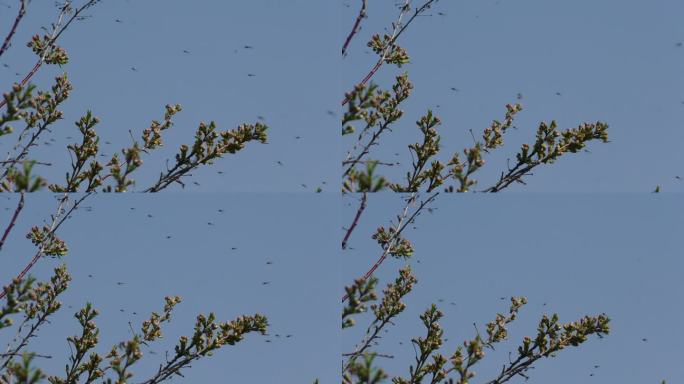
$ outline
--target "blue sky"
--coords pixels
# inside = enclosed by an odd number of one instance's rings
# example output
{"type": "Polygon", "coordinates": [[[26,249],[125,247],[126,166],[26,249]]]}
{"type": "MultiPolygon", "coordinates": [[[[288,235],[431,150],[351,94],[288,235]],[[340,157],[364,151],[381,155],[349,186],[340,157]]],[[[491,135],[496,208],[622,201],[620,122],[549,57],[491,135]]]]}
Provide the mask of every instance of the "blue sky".
{"type": "MultiPolygon", "coordinates": [[[[59,235],[69,245],[69,255],[63,259],[73,276],[72,286],[63,294],[64,307],[42,331],[31,350],[55,356],[39,364],[51,373],[61,373],[69,355],[66,338],[79,330],[73,313],[89,300],[102,313],[96,321],[101,330],[99,353],[106,354],[113,345],[130,337],[129,320],[137,329],[152,311],[161,311],[165,295],[180,295],[185,300],[176,307],[173,321],[165,330],[165,339],[151,348],[157,355],[148,354],[134,372],[140,381],[163,360],[163,350],[172,350],[179,336],[191,334],[196,314],[214,311],[220,320],[231,320],[242,314],[262,313],[268,317],[270,324],[269,336],[249,334],[245,341],[233,347],[227,346],[212,357],[196,363],[186,372],[184,382],[212,382],[217,377],[236,382],[281,382],[284,377],[290,382],[311,383],[316,376],[326,383],[335,381],[339,373],[339,317],[336,297],[340,286],[340,267],[323,250],[337,249],[338,199],[328,194],[205,194],[193,196],[186,194],[166,194],[153,197],[124,195],[95,197],[83,204],[92,211],[80,210],[61,229],[59,235]]],[[[58,206],[49,194],[27,196],[25,209],[0,255],[0,277],[3,286],[24,267],[36,250],[24,237],[31,225],[39,225],[58,206]]],[[[40,279],[48,278],[58,261],[45,258],[32,271],[40,279]]],[[[0,199],[2,218],[14,210],[18,196],[0,199]]],[[[0,334],[3,346],[14,333],[11,329],[0,334]]]]}
{"type": "MultiPolygon", "coordinates": [[[[404,167],[385,170],[387,175],[403,176],[410,164],[407,146],[420,138],[415,123],[430,108],[443,122],[438,131],[442,135],[443,162],[473,143],[470,128],[479,138],[492,119],[503,119],[506,104],[520,102],[524,108],[515,121],[518,128],[507,133],[505,147],[486,158],[487,164],[476,176],[482,189],[489,187],[506,167],[506,159],[513,159],[521,144],[532,141],[539,122],[556,119],[560,128],[572,128],[583,122],[605,121],[609,124],[610,144],[592,143],[588,148],[592,153],[571,154],[549,167],[539,168],[526,180],[528,185],[513,185],[510,191],[575,192],[651,192],[657,184],[670,191],[683,191],[684,185],[674,176],[682,176],[683,153],[680,149],[684,136],[680,121],[684,115],[684,47],[676,45],[684,40],[684,26],[679,20],[684,10],[684,3],[675,0],[639,1],[482,0],[438,1],[426,16],[417,18],[397,41],[411,55],[411,63],[399,69],[394,66],[383,66],[373,79],[385,89],[389,89],[396,76],[407,70],[415,87],[412,96],[404,103],[405,116],[371,153],[383,160],[404,162],[404,167]]],[[[399,13],[393,2],[369,1],[367,19],[363,21],[362,30],[352,43],[348,57],[343,60],[343,80],[346,90],[361,80],[378,59],[365,45],[372,34],[386,32],[399,13]]],[[[345,0],[342,7],[345,33],[351,29],[360,2],[345,0]]],[[[344,139],[343,151],[347,150],[354,138],[344,139]]]]}
{"type": "MultiPolygon", "coordinates": [[[[71,25],[60,40],[70,56],[71,62],[62,68],[45,66],[32,80],[42,88],[48,88],[56,75],[66,71],[75,89],[64,107],[66,117],[54,127],[52,146],[40,146],[35,154],[40,160],[53,162],[53,168],[41,170],[46,176],[64,178],[63,169],[69,162],[66,146],[78,132],[73,123],[89,109],[102,120],[96,130],[100,134],[102,152],[110,156],[118,148],[130,145],[129,129],[137,138],[153,119],[161,120],[166,104],[180,103],[185,108],[175,117],[176,124],[166,138],[166,148],[146,159],[147,165],[136,178],[142,190],[164,169],[165,159],[173,157],[181,143],[190,143],[199,122],[215,120],[219,129],[232,129],[243,123],[256,123],[260,115],[269,127],[269,145],[251,144],[242,153],[219,160],[214,166],[195,172],[186,186],[186,191],[313,191],[317,186],[327,190],[337,169],[337,160],[328,155],[338,139],[337,118],[327,111],[337,114],[339,98],[339,47],[328,42],[337,40],[337,18],[331,1],[296,0],[285,2],[274,0],[239,2],[197,2],[157,0],[153,1],[102,1],[88,13],[93,17],[71,25]]],[[[0,84],[9,85],[29,71],[35,62],[35,56],[25,45],[31,36],[53,21],[57,14],[51,3],[32,2],[14,40],[14,45],[0,60],[10,68],[0,67],[0,84]]],[[[0,25],[10,25],[16,14],[16,2],[3,0],[0,5],[0,25]]],[[[0,152],[5,153],[11,141],[3,137],[0,152]]]]}
{"type": "MultiPolygon", "coordinates": [[[[418,282],[405,300],[408,308],[383,337],[375,352],[394,355],[395,359],[379,359],[390,373],[406,375],[414,356],[410,339],[426,333],[418,316],[434,302],[446,314],[441,324],[449,341],[443,344],[442,352],[450,355],[461,342],[474,336],[473,321],[483,333],[485,324],[508,310],[510,296],[527,296],[529,303],[509,329],[511,342],[502,345],[476,368],[480,382],[492,378],[524,335],[533,335],[542,314],[559,313],[562,322],[574,321],[586,315],[609,314],[613,332],[603,339],[593,338],[577,349],[561,351],[555,359],[540,361],[530,375],[529,383],[659,383],[663,378],[674,383],[684,372],[678,361],[684,342],[684,332],[677,325],[684,321],[684,311],[678,304],[684,291],[682,279],[681,234],[684,230],[684,220],[680,214],[681,198],[672,194],[657,198],[641,195],[533,195],[437,197],[432,214],[425,213],[416,220],[416,230],[408,229],[405,235],[415,246],[415,256],[407,262],[389,258],[378,270],[379,287],[384,288],[404,265],[411,264],[418,282]]],[[[369,198],[368,207],[348,246],[355,249],[343,252],[343,276],[348,284],[367,270],[381,254],[380,248],[370,237],[378,226],[389,226],[388,220],[398,214],[403,206],[401,198],[375,195],[369,198]]],[[[355,328],[344,332],[343,350],[350,353],[368,324],[361,315],[355,328]]],[[[356,202],[348,197],[344,213],[346,226],[356,211],[356,202]]]]}

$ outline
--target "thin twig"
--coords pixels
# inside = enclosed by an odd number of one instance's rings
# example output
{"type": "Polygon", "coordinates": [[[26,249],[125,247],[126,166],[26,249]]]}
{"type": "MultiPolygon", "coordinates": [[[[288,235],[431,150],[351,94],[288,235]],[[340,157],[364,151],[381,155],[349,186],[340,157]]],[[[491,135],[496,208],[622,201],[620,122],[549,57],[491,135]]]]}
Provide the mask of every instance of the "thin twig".
{"type": "Polygon", "coordinates": [[[11,40],[17,29],[20,22],[25,14],[26,0],[20,0],[20,8],[18,13],[10,30],[3,43],[2,47],[0,47],[0,56],[10,47],[11,40]]]}
{"type": "MultiPolygon", "coordinates": [[[[376,143],[383,132],[387,130],[390,130],[389,125],[389,121],[384,121],[376,132],[374,132],[371,138],[360,153],[353,159],[344,160],[342,165],[348,165],[348,166],[342,176],[343,178],[347,176],[354,168],[358,163],[362,162],[363,157],[369,153],[372,146],[377,144],[376,143]]],[[[347,156],[351,156],[350,152],[347,156]]]]}
{"type": "MultiPolygon", "coordinates": [[[[377,353],[373,353],[373,356],[378,357],[387,358],[391,359],[394,358],[394,355],[385,354],[377,353]]],[[[352,352],[350,353],[343,353],[342,356],[344,357],[358,355],[358,353],[352,352]]]]}
{"type": "Polygon", "coordinates": [[[347,242],[353,231],[357,225],[361,215],[366,208],[367,194],[365,191],[362,196],[360,205],[357,211],[352,223],[346,232],[342,242],[342,248],[343,250],[347,248],[347,242]]]}
{"type": "Polygon", "coordinates": [[[351,31],[347,37],[344,43],[342,50],[342,56],[345,57],[347,52],[347,48],[355,34],[360,31],[360,24],[362,19],[366,16],[367,0],[362,0],[362,5],[358,15],[351,31]]]}
{"type": "Polygon", "coordinates": [[[155,193],[160,191],[164,189],[173,183],[180,183],[184,188],[185,184],[179,179],[195,168],[201,163],[195,162],[184,168],[182,166],[188,164],[178,163],[172,168],[167,170],[167,174],[161,174],[157,182],[152,186],[148,188],[143,191],[145,193],[155,193]]]}
{"type": "Polygon", "coordinates": [[[31,134],[31,137],[29,141],[23,145],[19,154],[12,158],[13,154],[15,154],[30,131],[31,126],[27,124],[18,137],[16,142],[12,150],[12,155],[9,151],[5,161],[0,162],[3,167],[2,175],[0,175],[0,180],[6,178],[11,168],[9,164],[15,164],[23,160],[28,155],[31,148],[38,145],[37,143],[41,135],[46,131],[51,131],[48,129],[50,122],[46,120],[37,127],[37,131],[31,134]]]}
{"type": "Polygon", "coordinates": [[[515,182],[526,184],[522,181],[522,177],[528,175],[531,170],[540,164],[539,162],[533,162],[524,167],[521,166],[525,163],[518,163],[515,167],[511,168],[507,174],[501,176],[499,181],[494,185],[482,191],[483,192],[496,193],[506,188],[515,182]]]}
{"type": "MultiPolygon", "coordinates": [[[[50,359],[53,357],[50,355],[44,355],[31,352],[27,354],[31,356],[31,357],[35,357],[42,358],[50,359]]],[[[4,354],[0,354],[0,357],[15,356],[21,355],[18,353],[2,353],[4,354]]]]}
{"type": "MultiPolygon", "coordinates": [[[[521,355],[507,366],[504,365],[504,367],[497,378],[489,381],[485,384],[502,384],[508,381],[517,375],[526,376],[522,373],[531,368],[531,365],[544,356],[540,353],[533,353],[527,356],[521,355]]],[[[529,352],[532,352],[539,347],[536,342],[529,352]]]]}
{"type": "MultiPolygon", "coordinates": [[[[157,384],[162,382],[175,375],[183,376],[180,372],[180,370],[201,356],[196,353],[188,356],[184,356],[177,353],[173,359],[167,361],[165,366],[160,366],[157,373],[151,378],[139,384],[157,384]]],[[[197,348],[197,345],[194,339],[187,348],[187,351],[194,347],[197,348]]]]}
{"type": "MultiPolygon", "coordinates": [[[[5,164],[14,164],[18,163],[22,161],[21,159],[16,159],[12,160],[0,161],[0,164],[4,165],[5,164]]],[[[52,163],[35,161],[33,161],[31,162],[35,165],[52,166],[52,163]]]]}
{"type": "Polygon", "coordinates": [[[366,335],[354,352],[347,354],[349,358],[347,362],[343,368],[343,372],[348,371],[351,366],[356,360],[362,354],[370,347],[372,342],[378,338],[381,331],[387,324],[391,323],[391,319],[383,319],[377,326],[375,323],[375,321],[369,326],[366,332],[366,335]]]}
{"type": "Polygon", "coordinates": [[[343,162],[342,160],[342,165],[355,164],[360,164],[373,163],[374,165],[391,166],[389,167],[401,165],[400,164],[399,162],[390,163],[376,160],[361,160],[357,161],[351,160],[344,160],[343,162]]]}
{"type": "Polygon", "coordinates": [[[0,241],[0,250],[1,250],[6,240],[15,224],[18,217],[20,213],[24,206],[25,198],[24,192],[20,192],[20,199],[12,217],[0,241]]]}
{"type": "MultiPolygon", "coordinates": [[[[0,371],[4,370],[13,360],[14,356],[19,355],[22,349],[27,346],[31,338],[35,337],[37,332],[41,326],[47,322],[47,317],[51,314],[47,311],[40,314],[37,318],[35,323],[31,324],[30,328],[26,334],[22,337],[20,342],[10,351],[10,346],[8,343],[8,352],[4,354],[3,353],[4,361],[0,367],[0,371]]],[[[26,316],[17,332],[17,337],[19,337],[24,326],[28,323],[31,318],[26,316]]],[[[48,299],[48,305],[52,305],[57,300],[57,296],[53,296],[48,299]]],[[[12,342],[16,341],[16,339],[12,342]]]]}

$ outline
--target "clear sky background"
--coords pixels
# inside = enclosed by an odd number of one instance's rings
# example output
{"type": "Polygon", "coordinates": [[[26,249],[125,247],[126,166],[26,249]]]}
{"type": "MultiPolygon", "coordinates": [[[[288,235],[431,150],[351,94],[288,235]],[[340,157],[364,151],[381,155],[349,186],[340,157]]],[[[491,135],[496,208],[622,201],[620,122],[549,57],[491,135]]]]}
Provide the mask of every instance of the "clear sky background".
{"type": "MultiPolygon", "coordinates": [[[[527,296],[529,304],[522,309],[518,320],[509,327],[511,342],[502,344],[476,368],[478,383],[494,377],[525,335],[533,336],[542,314],[558,313],[562,322],[575,321],[586,315],[609,314],[612,332],[602,340],[594,337],[578,348],[561,351],[555,359],[540,361],[529,375],[529,383],[645,383],[676,382],[684,373],[680,360],[684,333],[679,325],[684,321],[684,311],[679,304],[684,290],[682,279],[681,236],[684,230],[680,199],[672,194],[661,197],[630,195],[542,195],[531,198],[518,195],[450,198],[442,196],[431,206],[436,210],[418,217],[415,230],[409,228],[405,235],[415,246],[415,256],[408,262],[388,258],[377,273],[381,290],[396,277],[399,269],[409,263],[419,281],[406,299],[407,309],[383,337],[375,352],[395,355],[395,359],[378,359],[391,374],[406,374],[415,354],[409,339],[426,334],[419,315],[434,302],[446,314],[441,322],[447,339],[440,351],[449,356],[462,341],[475,337],[474,321],[482,333],[497,313],[507,313],[511,296],[527,296]]],[[[375,195],[369,198],[368,207],[349,244],[353,249],[343,252],[343,274],[347,285],[367,270],[381,254],[381,249],[370,237],[378,226],[389,226],[388,220],[396,216],[403,206],[401,198],[375,195]]],[[[355,327],[344,332],[343,350],[350,353],[368,324],[361,315],[355,327]]],[[[347,225],[356,211],[357,203],[348,197],[344,215],[347,225]]]]}
{"type": "MultiPolygon", "coordinates": [[[[329,155],[339,142],[338,118],[340,79],[339,47],[330,41],[337,41],[339,28],[333,2],[328,0],[265,0],[241,2],[227,1],[188,1],[165,0],[143,1],[103,1],[89,11],[91,18],[73,24],[59,40],[70,56],[70,63],[62,68],[50,66],[43,67],[33,80],[42,89],[49,89],[54,77],[66,71],[74,87],[72,95],[64,105],[65,117],[44,140],[51,144],[36,151],[36,158],[54,163],[51,169],[40,170],[51,179],[64,177],[64,168],[69,162],[66,145],[75,141],[78,132],[73,123],[89,109],[102,120],[96,130],[101,138],[101,151],[109,156],[101,159],[106,163],[115,150],[131,145],[130,129],[137,139],[153,119],[162,120],[165,104],[181,103],[184,109],[175,118],[176,124],[165,138],[166,148],[143,160],[148,163],[137,176],[139,189],[149,186],[182,143],[191,143],[198,123],[214,120],[221,130],[236,128],[240,124],[261,121],[269,126],[269,144],[250,143],[244,151],[217,161],[215,165],[195,172],[186,187],[189,191],[313,191],[317,186],[327,190],[338,168],[337,160],[329,155]]],[[[4,92],[31,69],[37,58],[25,45],[31,36],[55,20],[57,13],[51,2],[33,2],[28,6],[28,12],[15,37],[13,46],[0,60],[0,81],[4,92]]],[[[2,0],[0,4],[0,26],[10,26],[16,15],[16,1],[2,0]]],[[[0,153],[6,153],[10,140],[4,137],[0,145],[0,153]]]]}
{"type": "MultiPolygon", "coordinates": [[[[520,102],[525,109],[516,118],[517,129],[507,133],[505,147],[486,158],[488,165],[476,174],[482,189],[491,186],[506,167],[506,158],[514,159],[522,143],[532,142],[539,122],[556,119],[560,128],[572,128],[583,122],[608,122],[611,144],[592,143],[588,148],[592,153],[570,154],[551,167],[540,167],[527,180],[528,186],[512,185],[510,191],[593,192],[652,191],[657,184],[670,191],[682,191],[684,186],[675,176],[683,176],[684,153],[680,150],[684,137],[681,122],[684,112],[684,47],[677,45],[684,41],[684,26],[680,21],[684,3],[674,0],[640,1],[480,0],[441,0],[426,15],[415,20],[397,42],[409,52],[411,63],[399,69],[394,66],[383,66],[373,79],[384,89],[390,89],[395,77],[407,70],[414,85],[413,96],[403,104],[405,115],[393,131],[382,138],[372,157],[405,163],[403,167],[385,170],[387,175],[404,176],[410,161],[407,146],[420,138],[415,122],[430,108],[443,122],[438,130],[442,137],[443,150],[440,160],[447,161],[453,153],[472,145],[471,128],[478,138],[493,119],[503,120],[506,104],[520,102]]],[[[385,33],[398,16],[397,1],[369,1],[367,19],[363,21],[361,33],[353,40],[348,57],[343,60],[343,83],[347,90],[363,78],[378,59],[365,45],[374,33],[385,33]]],[[[360,5],[358,1],[345,0],[341,6],[343,35],[349,32],[360,5]]],[[[343,151],[347,150],[354,139],[351,134],[344,142],[343,151]]],[[[414,6],[425,2],[413,1],[414,6]]]]}
{"type": "MultiPolygon", "coordinates": [[[[30,350],[55,357],[37,362],[51,373],[61,373],[70,353],[65,338],[80,330],[72,315],[89,300],[102,313],[95,321],[101,329],[99,353],[106,354],[114,344],[131,337],[128,321],[137,329],[152,311],[161,312],[166,295],[180,295],[185,300],[175,308],[173,323],[164,328],[165,339],[151,347],[139,366],[134,370],[136,382],[141,381],[164,360],[164,351],[172,350],[180,335],[192,334],[196,314],[214,311],[218,320],[231,320],[243,314],[263,313],[270,320],[269,335],[249,334],[244,341],[233,347],[227,346],[213,356],[192,364],[181,381],[190,383],[227,382],[255,383],[284,382],[311,383],[317,377],[324,383],[336,382],[339,375],[339,305],[336,299],[340,285],[340,265],[323,251],[337,249],[338,198],[327,194],[306,195],[288,194],[209,194],[195,195],[166,194],[153,197],[124,195],[95,197],[84,203],[84,207],[65,223],[58,235],[69,245],[69,255],[63,259],[73,276],[71,286],[62,296],[64,307],[41,332],[30,350]]],[[[35,252],[35,248],[24,237],[31,225],[40,225],[57,206],[56,201],[47,194],[27,196],[25,209],[0,255],[0,277],[3,286],[21,270],[35,252]]],[[[32,271],[38,278],[47,279],[59,262],[45,258],[32,271]]],[[[0,211],[4,219],[14,210],[18,196],[0,199],[0,211]]],[[[0,336],[3,348],[14,330],[5,330],[0,336]]]]}

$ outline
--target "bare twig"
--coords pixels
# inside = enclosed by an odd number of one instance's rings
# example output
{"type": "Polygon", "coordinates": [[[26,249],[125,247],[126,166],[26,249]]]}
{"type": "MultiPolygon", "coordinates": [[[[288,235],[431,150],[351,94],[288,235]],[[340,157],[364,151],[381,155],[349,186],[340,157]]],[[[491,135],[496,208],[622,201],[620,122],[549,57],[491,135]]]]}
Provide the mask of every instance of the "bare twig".
{"type": "MultiPolygon", "coordinates": [[[[384,131],[389,130],[390,121],[384,121],[381,125],[378,130],[374,132],[370,140],[364,146],[361,152],[353,159],[344,160],[342,165],[348,165],[342,177],[346,177],[354,168],[357,164],[362,162],[363,157],[369,153],[372,146],[375,145],[378,139],[384,131]]],[[[348,153],[348,156],[351,156],[351,153],[348,153]]]]}
{"type": "MultiPolygon", "coordinates": [[[[30,356],[35,357],[49,359],[53,358],[52,357],[51,355],[47,355],[39,354],[31,352],[32,353],[28,353],[30,356]]],[[[2,353],[4,354],[0,354],[0,357],[14,356],[18,356],[22,354],[16,353],[2,353]]]]}
{"type": "Polygon", "coordinates": [[[492,186],[482,191],[483,192],[495,193],[500,191],[506,188],[515,182],[526,184],[522,179],[523,176],[528,175],[530,171],[541,163],[539,162],[529,163],[527,164],[519,162],[504,175],[503,172],[498,182],[492,186]]]}
{"type": "MultiPolygon", "coordinates": [[[[378,357],[387,358],[391,359],[394,358],[394,355],[385,354],[377,353],[373,353],[373,356],[378,357]]],[[[352,352],[350,353],[343,353],[342,356],[345,357],[358,355],[358,353],[352,352]]]]}
{"type": "Polygon", "coordinates": [[[24,16],[26,11],[26,0],[20,0],[19,11],[10,30],[3,43],[2,47],[0,47],[0,57],[9,47],[12,39],[17,29],[20,22],[24,16]]]}
{"type": "Polygon", "coordinates": [[[362,19],[366,16],[367,0],[361,0],[362,4],[361,8],[351,31],[347,37],[343,45],[342,52],[342,56],[345,57],[347,53],[347,48],[355,34],[360,31],[360,24],[362,19]]]}
{"type": "Polygon", "coordinates": [[[27,124],[18,137],[16,142],[12,150],[12,153],[8,152],[6,160],[0,162],[3,167],[2,175],[0,175],[0,180],[6,178],[11,168],[10,165],[12,165],[22,161],[28,155],[31,148],[38,145],[37,143],[40,137],[45,132],[50,130],[48,128],[51,123],[49,121],[45,121],[38,126],[36,131],[31,134],[31,138],[23,146],[21,145],[25,137],[30,133],[30,126],[27,124]],[[17,151],[21,146],[21,151],[13,159],[12,156],[17,153],[17,151]]]}
{"type": "Polygon", "coordinates": [[[347,248],[347,242],[353,231],[357,225],[361,215],[366,207],[367,195],[368,194],[364,192],[362,196],[360,205],[357,211],[353,221],[349,228],[347,230],[343,239],[342,244],[342,248],[343,250],[347,248]]]}
{"type": "MultiPolygon", "coordinates": [[[[19,160],[16,159],[12,160],[0,161],[0,165],[9,164],[15,164],[20,162],[23,160],[19,160]]],[[[31,162],[35,165],[52,166],[52,163],[42,162],[37,161],[33,161],[31,162]]]]}
{"type": "MultiPolygon", "coordinates": [[[[8,352],[0,355],[5,359],[0,367],[0,371],[4,370],[12,361],[15,356],[20,355],[21,350],[28,345],[31,338],[35,337],[37,332],[41,326],[47,322],[47,317],[52,314],[46,311],[39,315],[35,323],[31,324],[30,328],[26,334],[21,339],[21,341],[12,348],[8,345],[8,352]]],[[[17,330],[17,339],[21,334],[23,329],[29,321],[30,317],[27,316],[17,330]]],[[[50,297],[50,302],[56,301],[58,297],[50,297]]],[[[13,342],[17,341],[16,338],[13,342]]]]}
{"type": "Polygon", "coordinates": [[[346,372],[349,368],[356,360],[360,356],[370,347],[372,342],[378,338],[381,331],[385,326],[392,321],[389,319],[384,319],[378,324],[371,324],[368,329],[366,335],[354,352],[348,353],[344,355],[350,356],[347,362],[343,368],[343,372],[346,372]]]}
{"type": "Polygon", "coordinates": [[[344,160],[343,162],[342,160],[342,165],[346,165],[354,163],[355,164],[360,164],[373,163],[374,165],[391,166],[389,167],[400,165],[400,163],[398,162],[391,163],[379,161],[380,160],[361,160],[357,161],[351,160],[344,160]]]}
{"type": "Polygon", "coordinates": [[[197,167],[200,163],[192,164],[189,166],[183,167],[184,164],[178,162],[175,166],[170,169],[168,169],[166,174],[161,174],[157,182],[152,186],[143,191],[147,193],[153,193],[158,192],[164,189],[170,185],[174,183],[181,184],[184,188],[184,184],[179,179],[184,176],[193,169],[197,167]]]}
{"type": "Polygon", "coordinates": [[[20,213],[24,206],[25,198],[24,192],[20,192],[20,199],[15,210],[13,215],[0,241],[0,250],[1,250],[6,240],[15,224],[18,217],[20,213]]]}

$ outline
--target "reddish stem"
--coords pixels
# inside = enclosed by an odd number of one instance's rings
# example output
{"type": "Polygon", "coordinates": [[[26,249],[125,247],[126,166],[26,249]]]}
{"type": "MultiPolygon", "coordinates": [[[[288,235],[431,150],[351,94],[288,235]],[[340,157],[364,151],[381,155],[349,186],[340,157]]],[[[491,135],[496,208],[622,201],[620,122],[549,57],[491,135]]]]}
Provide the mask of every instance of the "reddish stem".
{"type": "Polygon", "coordinates": [[[9,224],[0,240],[0,250],[1,250],[6,240],[15,224],[18,217],[20,213],[24,206],[24,192],[21,192],[21,196],[18,204],[16,208],[9,224]]]}
{"type": "MultiPolygon", "coordinates": [[[[21,281],[32,267],[35,265],[42,255],[41,251],[37,252],[29,263],[15,279],[15,281],[21,281]]],[[[4,298],[8,291],[3,289],[1,293],[0,291],[0,299],[4,298]]]]}
{"type": "MultiPolygon", "coordinates": [[[[365,85],[368,81],[379,69],[384,61],[385,60],[379,60],[367,75],[362,80],[359,84],[361,85],[365,85]]],[[[349,100],[346,96],[345,98],[342,102],[342,106],[344,106],[349,100]]],[[[1,104],[0,107],[2,106],[1,104]]]]}
{"type": "Polygon", "coordinates": [[[365,17],[367,4],[367,0],[362,0],[362,6],[356,19],[353,27],[351,31],[347,37],[342,48],[342,52],[343,58],[346,54],[347,48],[355,34],[359,32],[361,28],[359,28],[361,20],[365,17]]]}
{"type": "MultiPolygon", "coordinates": [[[[20,83],[22,87],[26,85],[26,84],[33,76],[43,64],[43,60],[39,59],[37,63],[36,63],[31,71],[24,77],[20,83]]],[[[0,101],[0,108],[4,107],[6,103],[6,99],[4,99],[0,101]]]]}
{"type": "Polygon", "coordinates": [[[16,31],[19,24],[21,20],[25,14],[25,10],[26,0],[20,0],[20,7],[19,12],[16,18],[10,31],[4,41],[2,47],[0,47],[0,56],[9,48],[11,40],[16,31]]]}
{"type": "Polygon", "coordinates": [[[367,193],[364,192],[362,196],[361,203],[358,209],[354,219],[352,223],[346,233],[342,242],[342,249],[346,249],[348,240],[356,226],[357,226],[358,222],[363,211],[365,210],[367,197],[367,193]]]}
{"type": "MultiPolygon", "coordinates": [[[[365,274],[362,278],[362,281],[366,281],[367,279],[371,277],[374,272],[382,263],[386,258],[388,254],[388,252],[384,252],[381,256],[376,262],[365,274]]],[[[345,293],[345,294],[342,298],[342,302],[345,302],[349,297],[349,295],[345,293]]],[[[0,298],[2,297],[1,295],[0,298]]]]}

